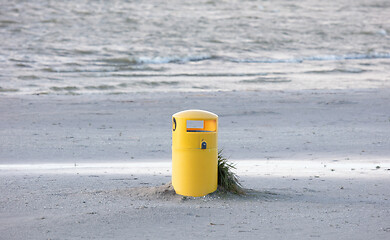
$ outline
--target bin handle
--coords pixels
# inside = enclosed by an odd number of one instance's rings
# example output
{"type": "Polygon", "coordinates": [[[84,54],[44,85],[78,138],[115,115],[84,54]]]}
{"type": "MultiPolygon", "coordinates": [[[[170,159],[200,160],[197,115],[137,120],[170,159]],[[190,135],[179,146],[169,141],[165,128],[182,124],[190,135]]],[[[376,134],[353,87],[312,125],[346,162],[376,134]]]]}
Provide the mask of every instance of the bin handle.
{"type": "Polygon", "coordinates": [[[173,131],[177,130],[176,129],[177,123],[176,124],[176,120],[177,119],[173,118],[174,128],[173,126],[173,131]]]}

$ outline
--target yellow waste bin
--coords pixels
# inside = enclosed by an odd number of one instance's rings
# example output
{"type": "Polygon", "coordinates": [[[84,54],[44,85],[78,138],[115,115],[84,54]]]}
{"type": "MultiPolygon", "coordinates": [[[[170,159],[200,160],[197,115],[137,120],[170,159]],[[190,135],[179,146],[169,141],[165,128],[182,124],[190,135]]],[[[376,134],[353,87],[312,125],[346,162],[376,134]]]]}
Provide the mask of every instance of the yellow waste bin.
{"type": "Polygon", "coordinates": [[[172,117],[172,184],[177,194],[196,197],[204,196],[217,190],[218,172],[218,147],[217,143],[218,123],[218,116],[211,112],[200,110],[187,110],[174,114],[172,117]]]}

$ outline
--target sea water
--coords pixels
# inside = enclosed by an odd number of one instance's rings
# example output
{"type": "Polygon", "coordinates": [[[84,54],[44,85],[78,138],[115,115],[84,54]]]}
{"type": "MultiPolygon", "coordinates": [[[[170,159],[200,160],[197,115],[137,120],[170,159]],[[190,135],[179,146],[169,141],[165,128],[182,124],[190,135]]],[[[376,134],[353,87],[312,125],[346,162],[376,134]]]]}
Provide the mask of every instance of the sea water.
{"type": "Polygon", "coordinates": [[[269,1],[243,0],[94,0],[68,0],[64,1],[44,0],[0,0],[0,95],[31,94],[125,94],[135,92],[212,91],[245,91],[323,89],[347,89],[390,88],[390,0],[337,0],[333,1],[311,0],[296,1],[278,0],[269,1]]]}

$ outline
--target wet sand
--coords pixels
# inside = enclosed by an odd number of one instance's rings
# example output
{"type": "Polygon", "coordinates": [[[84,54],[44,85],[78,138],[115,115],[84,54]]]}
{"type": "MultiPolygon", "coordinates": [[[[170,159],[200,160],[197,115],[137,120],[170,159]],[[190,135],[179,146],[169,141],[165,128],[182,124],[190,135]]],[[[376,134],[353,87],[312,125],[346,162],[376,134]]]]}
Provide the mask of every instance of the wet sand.
{"type": "Polygon", "coordinates": [[[282,159],[315,160],[325,158],[359,160],[386,158],[390,156],[389,140],[390,132],[390,89],[360,89],[356,90],[267,91],[248,92],[145,93],[118,95],[92,95],[70,96],[63,95],[33,96],[0,96],[0,144],[0,163],[85,162],[124,162],[144,160],[165,160],[171,158],[171,117],[174,113],[187,109],[203,109],[219,114],[219,148],[225,149],[226,154],[233,159],[282,159]]]}

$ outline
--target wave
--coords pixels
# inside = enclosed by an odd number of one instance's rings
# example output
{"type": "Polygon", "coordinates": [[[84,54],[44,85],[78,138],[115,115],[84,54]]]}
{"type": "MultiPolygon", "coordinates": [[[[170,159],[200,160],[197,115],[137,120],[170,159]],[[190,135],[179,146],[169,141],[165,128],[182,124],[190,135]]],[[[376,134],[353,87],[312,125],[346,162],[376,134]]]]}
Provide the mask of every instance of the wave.
{"type": "Polygon", "coordinates": [[[244,83],[252,84],[261,83],[286,83],[291,82],[291,80],[283,77],[258,77],[258,78],[247,80],[242,80],[239,82],[244,83]]]}
{"type": "Polygon", "coordinates": [[[214,59],[215,57],[208,55],[199,55],[197,56],[186,56],[182,57],[178,56],[174,56],[160,57],[162,56],[154,57],[143,57],[145,56],[137,57],[118,57],[102,59],[97,60],[97,62],[104,62],[109,64],[110,65],[141,65],[156,64],[160,64],[177,63],[179,64],[191,62],[197,62],[207,60],[214,59]]]}
{"type": "Polygon", "coordinates": [[[157,64],[176,63],[180,63],[195,62],[207,60],[211,60],[211,59],[215,58],[215,57],[208,55],[201,55],[197,56],[192,56],[180,57],[176,56],[168,57],[155,57],[151,58],[147,57],[141,57],[136,60],[137,63],[142,64],[157,64]]]}
{"type": "Polygon", "coordinates": [[[341,73],[355,73],[357,74],[362,73],[368,71],[363,69],[357,68],[335,68],[333,69],[321,70],[307,71],[304,73],[313,74],[324,74],[341,73]]]}
{"type": "MultiPolygon", "coordinates": [[[[268,73],[258,72],[260,73],[190,73],[164,74],[140,74],[136,73],[132,74],[112,74],[112,76],[117,77],[122,77],[126,78],[133,77],[241,77],[260,76],[264,76],[270,74],[268,73]]],[[[280,75],[285,73],[280,73],[276,72],[272,74],[276,74],[280,75]]]]}
{"type": "Polygon", "coordinates": [[[371,53],[367,54],[355,54],[333,55],[325,55],[311,56],[292,58],[279,59],[265,58],[240,59],[231,58],[227,58],[226,60],[231,62],[242,63],[301,63],[305,61],[334,61],[347,60],[370,59],[389,59],[390,57],[390,53],[371,53]]]}
{"type": "Polygon", "coordinates": [[[9,92],[18,92],[19,90],[20,89],[10,88],[4,88],[0,87],[0,93],[9,92]]]}
{"type": "Polygon", "coordinates": [[[228,62],[239,63],[301,63],[307,61],[337,61],[344,60],[367,59],[390,59],[390,53],[370,53],[368,54],[354,54],[332,55],[326,55],[308,56],[292,58],[283,58],[279,59],[269,58],[234,58],[211,55],[202,55],[186,56],[182,57],[178,56],[158,57],[137,57],[139,58],[127,57],[111,58],[100,60],[104,62],[116,65],[133,65],[166,64],[173,63],[182,64],[190,62],[197,62],[211,60],[216,60],[228,62]]]}

